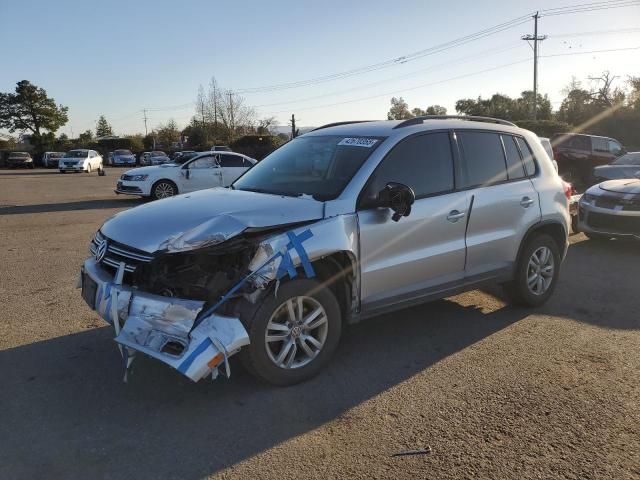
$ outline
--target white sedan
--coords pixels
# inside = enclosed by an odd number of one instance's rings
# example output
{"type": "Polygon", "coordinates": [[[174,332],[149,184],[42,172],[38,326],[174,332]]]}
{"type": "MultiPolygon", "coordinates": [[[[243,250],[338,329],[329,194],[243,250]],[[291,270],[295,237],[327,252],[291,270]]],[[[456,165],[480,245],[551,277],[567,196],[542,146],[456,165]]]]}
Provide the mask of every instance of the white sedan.
{"type": "Polygon", "coordinates": [[[228,186],[247,170],[253,166],[258,161],[244,155],[232,152],[203,152],[181,165],[171,163],[162,165],[137,168],[127,171],[120,178],[114,191],[118,194],[127,194],[158,199],[170,197],[179,194],[215,187],[228,186]]]}
{"type": "Polygon", "coordinates": [[[79,149],[67,151],[58,162],[58,168],[61,173],[66,173],[67,171],[78,172],[89,172],[102,170],[103,166],[103,160],[99,153],[93,150],[79,149]]]}

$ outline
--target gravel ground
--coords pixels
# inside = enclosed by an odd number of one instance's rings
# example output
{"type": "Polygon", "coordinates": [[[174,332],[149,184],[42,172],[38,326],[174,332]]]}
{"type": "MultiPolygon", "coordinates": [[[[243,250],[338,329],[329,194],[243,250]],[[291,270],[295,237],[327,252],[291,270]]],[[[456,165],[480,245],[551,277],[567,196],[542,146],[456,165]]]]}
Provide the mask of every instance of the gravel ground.
{"type": "Polygon", "coordinates": [[[84,305],[74,285],[90,238],[102,222],[116,211],[138,205],[140,200],[118,197],[112,191],[119,170],[107,169],[107,177],[83,174],[60,175],[54,170],[0,171],[0,379],[0,479],[172,478],[372,478],[493,479],[564,478],[623,479],[640,478],[640,281],[640,245],[615,242],[599,244],[574,235],[555,296],[544,308],[529,310],[506,307],[497,290],[476,291],[382,317],[349,328],[329,369],[309,383],[287,388],[275,388],[259,383],[234,365],[232,379],[194,384],[154,360],[138,359],[129,384],[122,383],[122,370],[110,329],[84,305]],[[430,454],[392,457],[395,452],[431,447],[430,454]]]}

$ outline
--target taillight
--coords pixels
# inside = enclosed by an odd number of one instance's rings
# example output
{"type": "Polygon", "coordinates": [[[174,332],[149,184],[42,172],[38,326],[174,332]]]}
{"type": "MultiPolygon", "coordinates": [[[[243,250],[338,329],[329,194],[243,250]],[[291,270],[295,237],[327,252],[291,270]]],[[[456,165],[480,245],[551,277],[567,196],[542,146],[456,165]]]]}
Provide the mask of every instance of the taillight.
{"type": "Polygon", "coordinates": [[[570,183],[563,180],[562,179],[564,193],[567,199],[570,200],[573,193],[575,191],[573,187],[570,183]]]}

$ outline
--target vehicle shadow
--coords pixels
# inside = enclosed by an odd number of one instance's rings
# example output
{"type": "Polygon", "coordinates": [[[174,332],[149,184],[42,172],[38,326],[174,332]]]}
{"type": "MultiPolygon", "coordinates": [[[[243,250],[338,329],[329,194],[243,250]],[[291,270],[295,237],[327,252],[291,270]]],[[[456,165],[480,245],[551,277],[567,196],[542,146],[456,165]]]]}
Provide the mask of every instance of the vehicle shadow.
{"type": "Polygon", "coordinates": [[[234,362],[232,380],[202,381],[196,385],[158,362],[143,358],[136,359],[135,370],[128,384],[122,383],[122,367],[109,327],[104,327],[11,349],[0,352],[0,376],[4,384],[0,393],[2,438],[10,439],[0,451],[0,478],[33,478],[57,476],[61,478],[202,478],[339,417],[347,410],[408,379],[443,359],[495,333],[528,315],[526,310],[503,308],[486,315],[475,307],[444,300],[370,320],[348,329],[332,363],[320,376],[300,385],[287,388],[272,387],[259,382],[244,372],[234,362]]]}
{"type": "Polygon", "coordinates": [[[640,297],[640,284],[637,280],[637,275],[640,270],[640,242],[611,240],[607,241],[584,240],[571,245],[564,263],[556,291],[548,303],[539,309],[539,313],[562,316],[600,327],[615,329],[640,329],[640,314],[628,314],[639,311],[638,304],[640,297]]]}
{"type": "Polygon", "coordinates": [[[7,215],[42,213],[99,209],[128,208],[144,203],[144,199],[125,197],[127,198],[102,199],[79,201],[73,202],[40,204],[16,206],[14,205],[0,206],[0,216],[7,215]]]}

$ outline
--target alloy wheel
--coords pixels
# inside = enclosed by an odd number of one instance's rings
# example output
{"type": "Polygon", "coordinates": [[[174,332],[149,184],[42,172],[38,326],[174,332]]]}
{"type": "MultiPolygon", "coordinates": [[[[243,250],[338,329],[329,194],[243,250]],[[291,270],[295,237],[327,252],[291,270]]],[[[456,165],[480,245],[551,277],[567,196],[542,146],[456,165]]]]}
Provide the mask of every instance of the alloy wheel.
{"type": "Polygon", "coordinates": [[[304,296],[296,296],[287,300],[275,309],[269,320],[265,334],[265,347],[270,360],[277,366],[284,369],[293,369],[303,367],[315,359],[322,350],[326,342],[328,329],[328,318],[325,310],[321,304],[312,297],[304,296]]]}
{"type": "Polygon", "coordinates": [[[528,263],[527,274],[527,284],[530,291],[535,295],[543,295],[550,287],[553,281],[555,266],[554,257],[550,249],[545,246],[541,246],[533,252],[528,263]]]}

